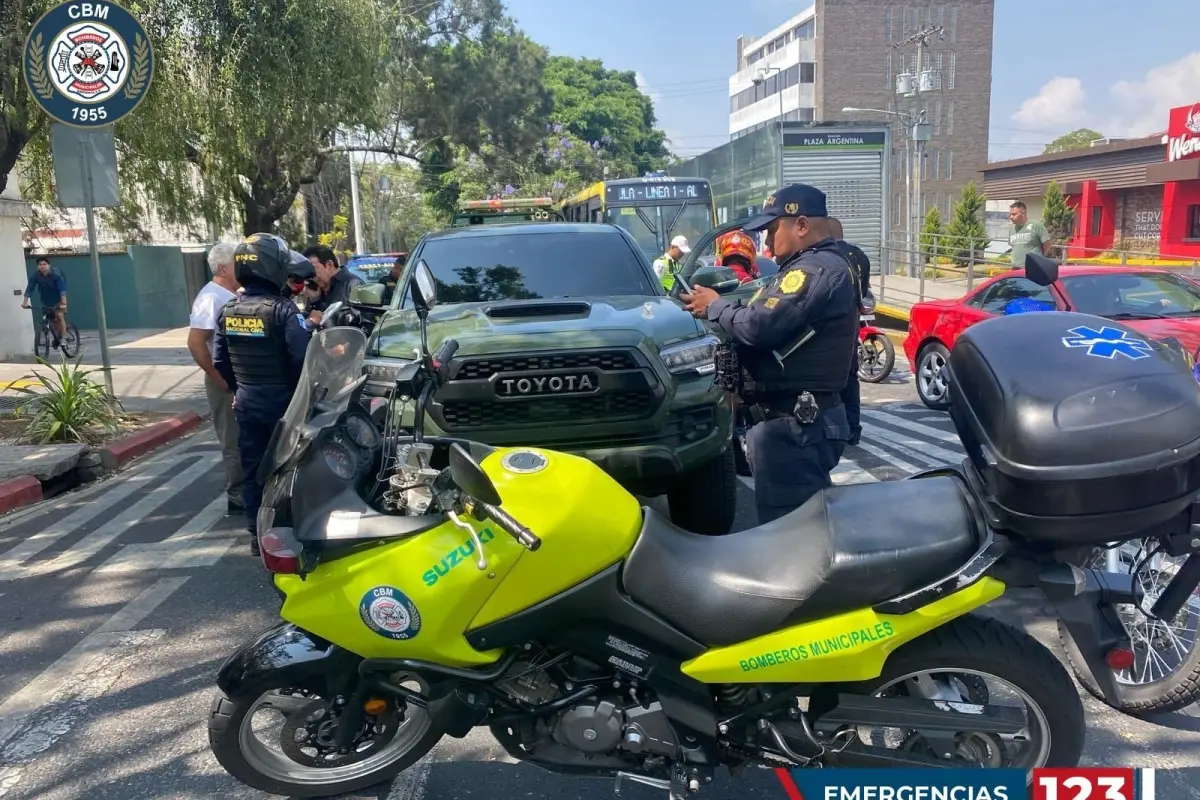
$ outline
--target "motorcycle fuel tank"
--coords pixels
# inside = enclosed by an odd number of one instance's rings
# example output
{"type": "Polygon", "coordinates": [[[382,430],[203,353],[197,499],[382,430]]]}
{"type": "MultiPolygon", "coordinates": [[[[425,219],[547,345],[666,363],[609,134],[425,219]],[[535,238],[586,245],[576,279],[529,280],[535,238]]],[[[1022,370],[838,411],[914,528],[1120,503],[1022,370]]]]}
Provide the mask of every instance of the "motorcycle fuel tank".
{"type": "Polygon", "coordinates": [[[529,608],[625,558],[640,531],[641,514],[637,499],[588,460],[567,454],[524,448],[501,448],[484,458],[481,465],[503,499],[503,509],[542,538],[542,548],[530,553],[496,525],[462,516],[478,533],[487,567],[479,570],[479,550],[469,532],[450,522],[408,538],[365,545],[357,552],[322,562],[306,575],[276,575],[276,586],[287,596],[280,614],[285,620],[364,658],[411,658],[466,668],[495,662],[500,653],[476,651],[465,639],[464,632],[529,608]]]}

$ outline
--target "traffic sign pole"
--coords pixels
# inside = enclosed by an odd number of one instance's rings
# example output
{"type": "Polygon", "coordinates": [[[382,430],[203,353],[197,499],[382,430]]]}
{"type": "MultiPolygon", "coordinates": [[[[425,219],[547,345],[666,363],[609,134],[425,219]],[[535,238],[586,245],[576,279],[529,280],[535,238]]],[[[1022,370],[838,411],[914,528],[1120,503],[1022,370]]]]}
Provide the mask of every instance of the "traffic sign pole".
{"type": "Polygon", "coordinates": [[[94,213],[95,191],[91,153],[88,152],[91,146],[91,138],[80,136],[79,141],[79,156],[84,176],[83,182],[86,220],[89,244],[90,258],[98,327],[102,366],[106,388],[110,395],[115,395],[112,376],[112,370],[108,345],[106,317],[94,213]]]}

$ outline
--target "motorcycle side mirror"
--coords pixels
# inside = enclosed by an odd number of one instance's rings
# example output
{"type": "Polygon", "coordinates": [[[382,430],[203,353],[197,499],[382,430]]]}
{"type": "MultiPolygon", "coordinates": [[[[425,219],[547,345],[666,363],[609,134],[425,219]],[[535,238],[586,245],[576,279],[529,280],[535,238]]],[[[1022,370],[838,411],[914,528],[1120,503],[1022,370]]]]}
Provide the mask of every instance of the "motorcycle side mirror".
{"type": "Polygon", "coordinates": [[[481,502],[497,506],[503,502],[491,480],[483,470],[480,464],[458,443],[451,444],[449,455],[449,468],[456,484],[463,492],[481,502]]]}
{"type": "Polygon", "coordinates": [[[430,269],[425,261],[421,260],[417,265],[413,273],[411,285],[411,295],[414,307],[419,313],[426,313],[436,305],[437,299],[436,281],[430,269]]]}
{"type": "Polygon", "coordinates": [[[1024,267],[1026,277],[1037,285],[1048,287],[1058,280],[1059,272],[1059,265],[1057,261],[1037,252],[1031,252],[1026,255],[1024,267]]]}
{"type": "Polygon", "coordinates": [[[324,329],[335,326],[337,317],[344,308],[344,304],[340,301],[336,301],[328,306],[322,316],[322,320],[320,327],[324,329]]]}
{"type": "Polygon", "coordinates": [[[369,284],[360,284],[353,287],[350,292],[349,299],[352,304],[366,306],[379,307],[383,307],[383,298],[386,288],[383,284],[377,283],[371,283],[369,284]]]}

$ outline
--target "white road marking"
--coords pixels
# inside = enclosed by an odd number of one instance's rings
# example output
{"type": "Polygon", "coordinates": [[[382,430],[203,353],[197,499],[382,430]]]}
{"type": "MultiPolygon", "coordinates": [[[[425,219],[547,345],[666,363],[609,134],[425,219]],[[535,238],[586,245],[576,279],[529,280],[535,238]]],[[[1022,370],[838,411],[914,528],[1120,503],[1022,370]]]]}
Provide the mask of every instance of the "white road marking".
{"type": "Polygon", "coordinates": [[[14,580],[21,576],[21,565],[76,529],[115,505],[119,504],[149,481],[157,477],[171,466],[171,461],[165,460],[149,464],[144,471],[126,478],[118,485],[114,486],[97,501],[83,505],[44,531],[30,536],[0,556],[0,581],[14,580]]]}
{"type": "Polygon", "coordinates": [[[961,461],[963,457],[960,453],[954,452],[933,444],[884,428],[865,422],[863,426],[864,435],[868,435],[872,440],[885,444],[911,458],[922,460],[928,460],[932,458],[945,463],[953,464],[961,461]]]}
{"type": "Polygon", "coordinates": [[[215,565],[237,541],[228,530],[211,530],[214,524],[226,515],[227,497],[222,493],[162,542],[126,545],[100,566],[95,572],[104,574],[140,572],[156,569],[177,569],[215,565]]]}
{"type": "MultiPolygon", "coordinates": [[[[957,435],[933,426],[911,421],[897,416],[864,409],[862,413],[863,417],[890,424],[903,429],[910,430],[928,437],[961,447],[961,442],[957,435]]],[[[929,419],[927,416],[920,419],[929,419]]],[[[961,457],[956,456],[956,461],[961,457]]]]}
{"type": "Polygon", "coordinates": [[[0,753],[4,752],[8,744],[24,726],[24,722],[58,694],[65,684],[79,680],[92,672],[91,663],[107,650],[125,648],[140,641],[137,637],[129,638],[132,633],[147,635],[152,632],[132,630],[148,615],[187,581],[188,577],[162,578],[143,591],[51,665],[0,705],[0,753]]]}
{"type": "Polygon", "coordinates": [[[210,471],[219,459],[219,454],[205,454],[194,464],[146,494],[134,504],[126,508],[116,517],[85,536],[54,559],[33,564],[24,569],[12,570],[19,577],[28,577],[71,568],[96,555],[114,540],[135,526],[143,523],[145,518],[180,492],[185,490],[210,471]]]}

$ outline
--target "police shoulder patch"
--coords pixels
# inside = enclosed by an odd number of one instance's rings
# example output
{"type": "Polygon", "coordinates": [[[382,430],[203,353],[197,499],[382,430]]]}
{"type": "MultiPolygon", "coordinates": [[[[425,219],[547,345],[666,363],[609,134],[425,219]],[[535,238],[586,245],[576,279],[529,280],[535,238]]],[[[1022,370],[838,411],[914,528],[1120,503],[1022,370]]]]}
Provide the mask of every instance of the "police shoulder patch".
{"type": "Polygon", "coordinates": [[[779,283],[780,291],[785,294],[795,294],[805,285],[806,279],[806,275],[801,269],[794,269],[784,274],[779,283]]]}
{"type": "Polygon", "coordinates": [[[778,297],[773,296],[766,299],[764,306],[768,309],[773,309],[778,305],[779,301],[778,297]]]}

